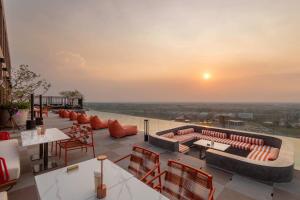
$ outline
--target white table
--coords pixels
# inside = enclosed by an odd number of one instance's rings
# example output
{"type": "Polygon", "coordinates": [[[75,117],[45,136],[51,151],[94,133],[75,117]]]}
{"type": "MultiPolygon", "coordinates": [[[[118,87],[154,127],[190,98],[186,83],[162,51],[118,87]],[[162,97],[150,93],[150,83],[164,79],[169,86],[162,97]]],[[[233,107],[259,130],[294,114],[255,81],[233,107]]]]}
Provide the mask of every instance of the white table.
{"type": "Polygon", "coordinates": [[[38,157],[42,158],[43,156],[43,164],[34,166],[34,173],[36,173],[56,167],[58,165],[54,162],[48,162],[48,143],[63,140],[71,138],[68,136],[60,130],[56,128],[45,129],[45,134],[41,135],[37,135],[37,130],[29,130],[21,132],[21,137],[22,145],[23,147],[40,144],[40,156],[38,157]]]}
{"type": "MultiPolygon", "coordinates": [[[[94,176],[95,171],[100,171],[100,162],[94,159],[78,163],[79,169],[67,173],[67,167],[66,167],[40,175],[35,176],[35,180],[40,198],[42,200],[57,200],[61,199],[66,200],[74,200],[97,199],[95,191],[94,176]]],[[[107,188],[107,196],[103,199],[105,200],[167,200],[167,198],[138,180],[131,174],[109,160],[104,160],[104,182],[107,188]]]]}
{"type": "MultiPolygon", "coordinates": [[[[202,139],[200,140],[199,140],[193,143],[194,145],[199,146],[205,148],[203,149],[205,150],[209,148],[210,148],[221,151],[226,151],[230,146],[231,145],[221,143],[215,142],[214,143],[212,146],[211,141],[202,139]]],[[[202,148],[200,150],[200,158],[203,159],[206,157],[204,156],[202,156],[202,152],[201,150],[202,148]]]]}

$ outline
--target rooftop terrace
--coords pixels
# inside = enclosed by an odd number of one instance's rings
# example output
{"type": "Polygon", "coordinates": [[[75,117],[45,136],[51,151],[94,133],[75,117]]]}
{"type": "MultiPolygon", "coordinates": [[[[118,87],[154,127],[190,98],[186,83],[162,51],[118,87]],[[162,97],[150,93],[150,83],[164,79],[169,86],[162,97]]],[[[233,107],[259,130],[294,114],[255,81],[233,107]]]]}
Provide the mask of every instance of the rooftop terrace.
{"type": "MultiPolygon", "coordinates": [[[[216,189],[215,199],[229,200],[234,199],[250,200],[257,199],[300,199],[300,171],[295,169],[293,180],[289,183],[263,183],[243,176],[206,165],[205,160],[198,160],[198,151],[192,149],[189,155],[169,151],[151,145],[143,141],[143,133],[137,135],[118,139],[111,138],[107,130],[99,130],[94,133],[96,155],[101,154],[106,154],[110,160],[114,160],[131,152],[132,145],[136,144],[150,149],[160,154],[162,169],[166,167],[167,160],[172,159],[179,160],[196,168],[201,168],[213,176],[213,183],[216,189]]],[[[30,155],[38,152],[38,145],[27,148],[20,147],[21,163],[21,176],[16,185],[8,193],[10,200],[24,199],[25,194],[27,199],[38,199],[38,196],[34,179],[32,172],[32,165],[35,163],[30,161],[30,155]]],[[[112,118],[119,119],[121,122],[135,124],[139,125],[139,129],[142,130],[143,118],[139,118],[128,116],[115,114],[94,112],[93,111],[88,114],[97,114],[101,117],[106,118],[112,118]]],[[[49,117],[44,119],[47,128],[54,127],[59,128],[63,128],[73,124],[69,120],[60,118],[56,115],[50,113],[49,117]]],[[[92,158],[92,153],[83,151],[75,151],[69,153],[69,164],[74,164],[92,158]]],[[[182,125],[181,123],[165,121],[165,123],[159,122],[162,120],[150,121],[150,133],[158,130],[162,130],[182,125]]],[[[60,160],[56,157],[52,158],[58,161],[59,167],[63,167],[63,159],[60,160]]],[[[17,132],[13,137],[20,139],[20,136],[17,132]]],[[[125,168],[126,162],[119,163],[125,168]]]]}

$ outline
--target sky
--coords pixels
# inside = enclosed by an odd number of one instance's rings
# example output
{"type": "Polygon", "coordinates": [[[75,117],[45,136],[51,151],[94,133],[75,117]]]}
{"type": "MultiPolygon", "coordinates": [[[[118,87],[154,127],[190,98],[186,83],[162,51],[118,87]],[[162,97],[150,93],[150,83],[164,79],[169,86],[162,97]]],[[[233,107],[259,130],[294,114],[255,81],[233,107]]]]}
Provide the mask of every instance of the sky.
{"type": "Polygon", "coordinates": [[[40,74],[53,85],[47,95],[57,95],[60,91],[77,89],[83,93],[87,101],[100,102],[300,102],[300,0],[294,0],[130,0],[4,0],[11,58],[14,69],[21,64],[30,64],[32,70],[40,74]]]}

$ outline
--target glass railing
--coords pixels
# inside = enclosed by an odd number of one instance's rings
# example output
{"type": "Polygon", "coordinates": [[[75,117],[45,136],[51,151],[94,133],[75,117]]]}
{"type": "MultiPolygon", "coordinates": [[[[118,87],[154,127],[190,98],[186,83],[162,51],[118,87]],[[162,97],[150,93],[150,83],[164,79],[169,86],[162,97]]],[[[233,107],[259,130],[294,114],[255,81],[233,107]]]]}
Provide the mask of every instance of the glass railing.
{"type": "MultiPolygon", "coordinates": [[[[103,112],[92,110],[87,111],[88,116],[89,115],[97,115],[102,119],[108,120],[109,119],[114,119],[118,120],[121,124],[137,125],[139,130],[142,131],[144,130],[144,120],[147,119],[149,120],[149,130],[150,134],[156,133],[156,132],[165,130],[178,127],[180,126],[192,124],[190,123],[180,122],[168,120],[164,120],[144,117],[140,117],[122,114],[103,112]]],[[[286,136],[277,136],[288,140],[294,147],[295,167],[296,169],[300,169],[300,139],[286,136]]],[[[239,130],[256,132],[261,133],[268,133],[272,135],[272,132],[264,132],[260,129],[255,130],[243,127],[244,126],[226,126],[226,128],[239,130]]]]}

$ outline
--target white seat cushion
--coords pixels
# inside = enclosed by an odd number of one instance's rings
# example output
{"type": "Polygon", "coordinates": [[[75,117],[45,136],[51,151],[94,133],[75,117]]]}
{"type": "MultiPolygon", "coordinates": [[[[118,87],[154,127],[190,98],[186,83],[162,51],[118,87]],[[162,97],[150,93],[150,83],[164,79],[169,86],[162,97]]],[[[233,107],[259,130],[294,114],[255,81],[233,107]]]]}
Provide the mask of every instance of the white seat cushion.
{"type": "Polygon", "coordinates": [[[8,192],[0,192],[0,200],[8,200],[7,193],[8,192]]]}
{"type": "Polygon", "coordinates": [[[16,139],[10,139],[12,140],[8,140],[0,141],[0,157],[2,157],[5,159],[7,167],[9,174],[9,179],[12,180],[18,179],[20,176],[20,160],[18,148],[18,140],[16,139]]]}

